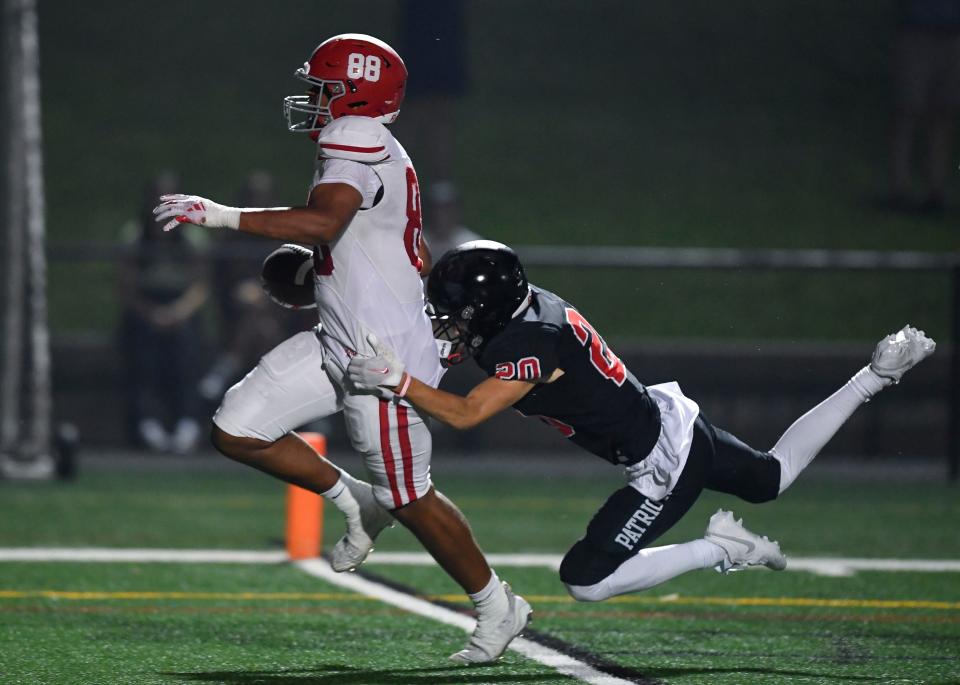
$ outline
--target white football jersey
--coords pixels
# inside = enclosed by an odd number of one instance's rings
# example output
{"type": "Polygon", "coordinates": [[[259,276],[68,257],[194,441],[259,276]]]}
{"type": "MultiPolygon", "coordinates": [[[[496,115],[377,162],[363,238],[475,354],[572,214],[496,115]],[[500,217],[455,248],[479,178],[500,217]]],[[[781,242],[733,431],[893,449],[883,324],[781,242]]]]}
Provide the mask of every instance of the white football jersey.
{"type": "Polygon", "coordinates": [[[318,170],[313,183],[325,182],[321,163],[327,159],[343,159],[365,165],[378,176],[383,187],[372,207],[360,209],[335,243],[317,247],[315,288],[323,343],[328,353],[325,363],[334,365],[334,374],[343,376],[350,357],[356,354],[374,354],[366,338],[371,333],[394,349],[410,373],[425,383],[436,387],[443,373],[433,335],[432,326],[424,311],[424,299],[418,252],[422,228],[419,187],[413,165],[402,147],[382,124],[369,117],[340,117],[323,128],[318,140],[318,170]]]}

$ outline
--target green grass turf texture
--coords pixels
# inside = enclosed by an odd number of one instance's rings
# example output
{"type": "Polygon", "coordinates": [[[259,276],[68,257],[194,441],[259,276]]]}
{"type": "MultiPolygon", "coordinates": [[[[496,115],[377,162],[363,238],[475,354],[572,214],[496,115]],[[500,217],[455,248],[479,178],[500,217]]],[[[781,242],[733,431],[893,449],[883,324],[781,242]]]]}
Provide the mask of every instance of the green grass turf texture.
{"type": "MultiPolygon", "coordinates": [[[[230,464],[216,472],[88,472],[72,483],[0,481],[0,546],[87,546],[268,549],[282,544],[285,485],[266,476],[230,464]]],[[[830,478],[813,468],[776,502],[755,506],[722,494],[706,492],[683,519],[664,540],[674,542],[701,536],[707,517],[719,507],[732,508],[751,526],[784,542],[787,553],[806,555],[925,558],[960,558],[960,544],[953,523],[960,515],[955,486],[942,482],[904,482],[830,478]]],[[[596,468],[572,475],[513,476],[496,473],[504,464],[495,462],[485,470],[481,455],[472,458],[479,472],[465,476],[436,461],[433,471],[437,487],[454,498],[468,516],[483,547],[490,552],[562,552],[581,535],[590,517],[611,492],[623,485],[617,469],[586,455],[582,459],[596,461],[596,468]]],[[[415,539],[397,526],[377,544],[383,550],[418,549],[415,539]]],[[[340,518],[332,512],[325,526],[325,544],[332,545],[342,531],[340,518]]]]}
{"type": "MultiPolygon", "coordinates": [[[[450,667],[444,657],[461,647],[467,635],[457,629],[398,611],[384,604],[344,593],[346,598],[320,601],[136,600],[0,600],[3,629],[0,633],[0,680],[4,685],[46,683],[417,683],[491,682],[450,667]]],[[[343,592],[288,566],[105,565],[6,564],[1,571],[6,586],[103,589],[239,592],[343,592]]],[[[514,683],[566,681],[551,674],[551,670],[512,654],[496,670],[495,682],[514,683]]]]}
{"type": "MultiPolygon", "coordinates": [[[[470,87],[457,107],[456,172],[463,193],[466,223],[485,236],[516,244],[622,245],[957,250],[956,217],[928,220],[882,213],[870,201],[884,186],[892,89],[889,71],[896,2],[883,0],[864,6],[825,0],[801,4],[752,1],[662,3],[493,0],[467,4],[470,87]]],[[[112,0],[86,5],[41,6],[41,44],[50,236],[55,240],[115,240],[123,223],[137,214],[142,185],[158,169],[179,169],[185,190],[232,203],[248,170],[261,168],[277,176],[282,204],[301,203],[314,156],[307,141],[285,132],[279,113],[281,98],[299,89],[291,74],[321,38],[343,31],[366,31],[398,44],[397,3],[381,0],[358,4],[288,0],[280,13],[252,0],[204,2],[203,41],[183,38],[183,17],[195,14],[194,3],[172,0],[157,13],[112,0]],[[176,49],[143,49],[176,42],[176,49]]],[[[908,319],[942,338],[948,330],[948,289],[943,275],[744,273],[653,272],[548,273],[537,269],[532,275],[579,305],[607,335],[864,340],[908,319]]],[[[55,332],[108,330],[116,324],[116,266],[55,264],[51,269],[51,319],[55,332]]],[[[419,116],[412,107],[399,119],[397,131],[419,164],[424,190],[436,179],[428,164],[429,129],[415,136],[407,119],[419,116]]]]}
{"type": "MultiPolygon", "coordinates": [[[[333,599],[99,599],[0,598],[0,683],[531,683],[568,681],[516,655],[508,655],[501,666],[469,672],[445,670],[443,658],[464,640],[460,631],[407,615],[373,601],[342,596],[344,592],[286,565],[72,564],[0,563],[0,590],[337,593],[333,599]]],[[[709,571],[690,573],[625,602],[578,604],[568,601],[554,571],[503,567],[500,575],[534,600],[537,630],[572,643],[649,679],[669,683],[818,683],[822,682],[943,683],[959,678],[960,611],[956,609],[793,606],[733,606],[707,603],[698,598],[784,598],[960,602],[957,574],[863,572],[848,578],[754,571],[724,577],[709,571]],[[676,593],[684,603],[653,601],[676,593]]],[[[222,471],[172,474],[89,472],[73,484],[0,482],[0,546],[80,545],[267,549],[279,546],[283,523],[283,487],[266,476],[228,467],[222,471]]],[[[830,478],[813,470],[776,503],[749,505],[708,493],[661,542],[677,542],[700,536],[707,517],[718,506],[732,507],[752,528],[780,539],[787,554],[941,559],[960,557],[954,522],[960,513],[955,489],[942,484],[830,478]]],[[[466,476],[436,468],[437,482],[465,511],[483,548],[492,552],[562,552],[580,534],[593,511],[619,482],[613,469],[599,465],[596,472],[574,477],[503,477],[489,472],[466,476]]],[[[375,552],[367,569],[426,595],[451,595],[466,607],[460,590],[436,568],[377,566],[375,552]]],[[[380,538],[379,550],[417,550],[417,544],[405,530],[393,529],[380,538]]],[[[338,516],[330,515],[325,544],[332,545],[339,533],[338,516]]]]}

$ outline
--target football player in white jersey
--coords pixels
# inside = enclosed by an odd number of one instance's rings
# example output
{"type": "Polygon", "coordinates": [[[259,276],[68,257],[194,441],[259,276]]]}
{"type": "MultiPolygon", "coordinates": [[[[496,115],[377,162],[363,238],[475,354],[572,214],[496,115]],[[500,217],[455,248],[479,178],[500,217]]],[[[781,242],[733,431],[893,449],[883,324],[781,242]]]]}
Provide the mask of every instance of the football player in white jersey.
{"type": "Polygon", "coordinates": [[[432,487],[430,476],[431,436],[419,413],[403,399],[404,391],[376,396],[352,393],[344,372],[352,356],[376,354],[367,341],[371,333],[392,346],[416,376],[436,386],[443,372],[430,324],[425,312],[421,277],[429,271],[429,256],[421,236],[420,195],[415,170],[405,151],[384,126],[397,118],[408,74],[402,60],[385,42],[362,34],[343,34],[324,41],[295,75],[310,86],[307,95],[287,97],[284,102],[289,131],[306,132],[318,143],[316,171],[306,206],[293,208],[233,208],[193,195],[165,195],[154,213],[168,231],[183,223],[240,230],[265,237],[314,245],[315,292],[321,326],[295,335],[268,353],[242,381],[228,390],[213,420],[213,443],[224,455],[322,495],[345,513],[348,531],[332,550],[332,566],[339,571],[356,568],[368,554],[378,533],[395,518],[411,530],[449,575],[461,585],[477,607],[478,623],[469,644],[450,658],[467,664],[495,661],[529,621],[530,605],[497,578],[479,549],[460,510],[432,487]],[[362,454],[373,487],[334,467],[293,432],[298,426],[343,410],[351,443],[362,454]]]}

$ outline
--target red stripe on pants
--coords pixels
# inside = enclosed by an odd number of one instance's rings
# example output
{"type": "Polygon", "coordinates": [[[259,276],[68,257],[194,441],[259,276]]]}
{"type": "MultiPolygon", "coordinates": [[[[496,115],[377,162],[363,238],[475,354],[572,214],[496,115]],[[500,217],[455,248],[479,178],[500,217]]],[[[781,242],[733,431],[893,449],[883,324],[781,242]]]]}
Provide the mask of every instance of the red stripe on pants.
{"type": "Polygon", "coordinates": [[[417,496],[413,473],[413,459],[408,427],[408,411],[406,407],[402,405],[397,405],[397,417],[399,440],[401,451],[401,456],[404,469],[404,478],[407,495],[411,502],[416,500],[417,496]]]}
{"type": "Polygon", "coordinates": [[[389,410],[389,401],[381,399],[379,403],[380,433],[381,451],[383,456],[387,478],[389,482],[394,503],[397,509],[404,504],[403,503],[399,489],[397,479],[396,468],[390,441],[389,410]]]}

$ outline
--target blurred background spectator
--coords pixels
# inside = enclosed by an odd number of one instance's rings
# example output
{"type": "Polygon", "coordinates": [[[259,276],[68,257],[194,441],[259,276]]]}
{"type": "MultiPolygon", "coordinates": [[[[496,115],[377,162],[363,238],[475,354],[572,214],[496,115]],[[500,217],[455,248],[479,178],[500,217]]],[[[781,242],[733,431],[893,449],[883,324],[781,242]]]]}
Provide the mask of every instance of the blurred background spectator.
{"type": "MultiPolygon", "coordinates": [[[[296,312],[281,309],[269,300],[260,285],[260,267],[265,258],[278,244],[238,231],[220,231],[214,234],[213,257],[213,292],[218,324],[214,360],[198,382],[198,392],[211,409],[218,405],[223,393],[253,367],[262,355],[291,334],[316,324],[315,312],[296,312]]],[[[278,205],[275,179],[264,171],[254,171],[247,176],[237,198],[237,207],[272,207],[278,205]]]]}
{"type": "Polygon", "coordinates": [[[428,209],[425,209],[425,221],[428,216],[429,222],[424,229],[434,262],[447,251],[465,242],[478,239],[480,235],[463,225],[462,220],[462,203],[458,186],[452,181],[446,180],[432,183],[424,191],[428,209]]]}
{"type": "MultiPolygon", "coordinates": [[[[956,308],[951,267],[960,233],[915,212],[889,212],[861,199],[890,191],[891,125],[895,91],[891,81],[891,37],[906,7],[897,0],[863,4],[818,0],[801,3],[639,3],[626,0],[487,0],[483,3],[388,0],[335,4],[288,0],[284,13],[252,0],[209,0],[205,7],[225,20],[206,27],[210,43],[227,45],[238,34],[254,41],[245,51],[209,50],[189,42],[142,62],[142,44],[158,44],[181,29],[179,16],[194,9],[181,0],[146,20],[138,5],[109,0],[85,5],[41,5],[43,124],[50,263],[49,303],[56,412],[79,425],[90,444],[115,445],[123,441],[124,386],[112,340],[122,317],[116,286],[116,227],[135,213],[140,181],[165,168],[178,168],[196,192],[252,205],[303,203],[317,148],[307,137],[287,134],[278,111],[280,99],[301,87],[291,73],[320,41],[339,32],[358,31],[381,37],[399,50],[410,68],[409,94],[393,131],[415,160],[421,180],[426,234],[435,254],[474,236],[464,226],[517,247],[528,260],[531,281],[569,295],[615,350],[652,382],[680,377],[718,423],[742,426],[752,440],[772,439],[871,347],[878,333],[912,322],[943,342],[943,349],[905,391],[874,405],[840,437],[835,450],[848,454],[940,453],[947,443],[950,333],[956,308]],[[855,250],[857,261],[815,270],[764,265],[759,252],[767,250],[813,250],[816,261],[833,263],[837,250],[855,250]],[[253,163],[275,180],[250,181],[268,197],[235,198],[253,163]],[[860,252],[891,253],[864,269],[860,252]],[[157,93],[191,93],[188,107],[181,97],[158,98],[157,93]],[[731,254],[748,266],[729,268],[731,254]]],[[[186,239],[212,241],[212,285],[203,321],[216,335],[186,391],[210,379],[202,424],[220,393],[268,347],[279,323],[260,309],[261,295],[251,282],[274,244],[229,232],[191,231],[186,239]]],[[[517,445],[508,423],[456,436],[481,450],[517,445]]],[[[956,141],[939,144],[944,204],[956,203],[956,141]]],[[[936,196],[918,182],[930,142],[910,149],[912,203],[936,196]]],[[[341,436],[330,434],[331,450],[345,449],[341,436]]],[[[298,315],[277,310],[281,328],[298,315]]],[[[467,371],[462,367],[443,381],[454,385],[467,371]]],[[[437,450],[454,439],[438,433],[437,450]]]]}
{"type": "Polygon", "coordinates": [[[957,116],[960,111],[960,0],[900,0],[896,41],[894,48],[894,78],[896,90],[895,115],[891,142],[890,185],[887,203],[891,209],[933,215],[942,214],[945,209],[947,178],[956,174],[957,162],[953,147],[957,116]],[[919,167],[922,186],[917,194],[914,185],[915,167],[919,167]]]}
{"type": "Polygon", "coordinates": [[[152,451],[186,453],[193,449],[200,435],[198,399],[194,387],[203,352],[203,339],[200,313],[209,296],[209,288],[202,250],[194,241],[204,236],[200,231],[162,231],[162,225],[154,221],[152,210],[160,195],[179,191],[177,174],[163,171],[144,188],[138,220],[124,227],[124,237],[134,247],[120,269],[119,294],[122,305],[120,343],[126,366],[125,387],[128,427],[137,440],[152,451]]]}

